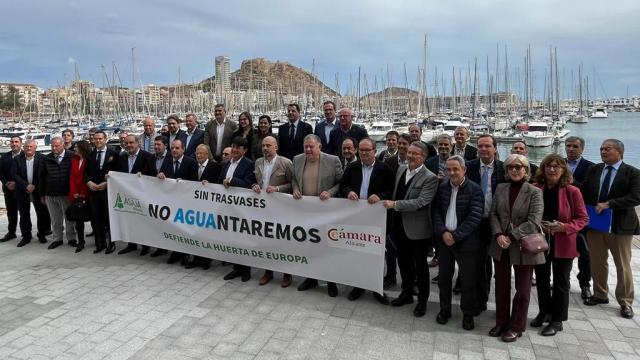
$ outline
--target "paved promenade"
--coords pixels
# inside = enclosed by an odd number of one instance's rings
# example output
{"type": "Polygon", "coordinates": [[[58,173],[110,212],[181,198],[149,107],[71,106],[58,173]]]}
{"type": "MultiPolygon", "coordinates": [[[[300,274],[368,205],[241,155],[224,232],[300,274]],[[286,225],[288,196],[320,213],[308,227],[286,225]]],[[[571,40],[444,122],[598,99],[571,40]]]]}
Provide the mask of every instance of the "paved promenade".
{"type": "MultiPolygon", "coordinates": [[[[278,273],[273,282],[265,286],[257,285],[261,272],[254,270],[252,279],[246,283],[222,280],[223,275],[231,269],[214,260],[211,270],[191,269],[165,264],[166,258],[141,257],[134,253],[119,255],[92,254],[94,238],[88,238],[88,247],[78,255],[66,244],[52,251],[37,241],[18,249],[15,240],[0,244],[0,359],[364,359],[564,359],[640,359],[640,314],[630,321],[619,317],[615,299],[611,296],[609,305],[590,307],[583,306],[574,275],[569,316],[563,331],[554,337],[541,337],[536,329],[529,328],[516,343],[507,344],[486,335],[494,323],[495,303],[490,299],[489,310],[476,318],[476,329],[470,332],[461,329],[462,314],[455,306],[453,317],[446,326],[435,323],[438,294],[437,286],[432,284],[427,316],[417,319],[413,317],[411,304],[398,308],[379,305],[368,293],[353,303],[346,298],[349,289],[339,285],[339,295],[335,298],[327,297],[326,286],[300,293],[294,288],[303,280],[295,276],[293,287],[280,289],[278,273]]],[[[640,272],[639,250],[634,249],[633,267],[637,279],[640,272]]],[[[0,209],[0,234],[4,234],[7,221],[6,214],[0,209]]],[[[538,313],[534,290],[529,313],[530,319],[538,313]]],[[[610,285],[615,283],[615,267],[611,264],[610,285]]],[[[396,297],[399,287],[387,293],[396,297]]]]}

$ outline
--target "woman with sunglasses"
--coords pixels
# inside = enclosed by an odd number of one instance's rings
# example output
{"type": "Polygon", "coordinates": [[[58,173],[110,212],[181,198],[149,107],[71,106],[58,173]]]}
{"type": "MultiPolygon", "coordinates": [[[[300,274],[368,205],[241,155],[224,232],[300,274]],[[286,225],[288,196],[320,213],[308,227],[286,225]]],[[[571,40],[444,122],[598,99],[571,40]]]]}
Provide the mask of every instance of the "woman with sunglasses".
{"type": "Polygon", "coordinates": [[[498,184],[495,192],[490,215],[491,228],[495,240],[490,243],[489,254],[494,258],[495,275],[496,325],[488,334],[493,337],[501,336],[503,342],[512,342],[522,335],[526,328],[528,310],[534,266],[545,262],[544,253],[530,254],[521,251],[520,240],[526,235],[538,233],[543,213],[543,199],[541,190],[528,182],[530,175],[530,165],[528,160],[525,156],[517,154],[510,154],[504,162],[506,183],[498,184]],[[511,286],[511,267],[514,269],[516,290],[511,308],[510,304],[511,286]]]}

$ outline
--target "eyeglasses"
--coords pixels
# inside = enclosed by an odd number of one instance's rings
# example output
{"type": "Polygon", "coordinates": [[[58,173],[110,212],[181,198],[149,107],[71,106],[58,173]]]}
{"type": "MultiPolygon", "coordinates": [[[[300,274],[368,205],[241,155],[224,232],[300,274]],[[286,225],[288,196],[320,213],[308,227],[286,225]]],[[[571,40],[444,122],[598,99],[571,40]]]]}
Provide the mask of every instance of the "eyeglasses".
{"type": "Polygon", "coordinates": [[[519,171],[525,167],[521,165],[510,165],[506,168],[510,171],[519,171]]]}

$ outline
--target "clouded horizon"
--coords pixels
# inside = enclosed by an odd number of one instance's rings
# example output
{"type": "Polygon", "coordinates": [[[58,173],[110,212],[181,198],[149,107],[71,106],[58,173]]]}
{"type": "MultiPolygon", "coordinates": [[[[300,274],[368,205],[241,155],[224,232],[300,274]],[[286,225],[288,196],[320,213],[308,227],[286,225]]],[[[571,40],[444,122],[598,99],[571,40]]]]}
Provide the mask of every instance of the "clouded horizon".
{"type": "Polygon", "coordinates": [[[640,21],[636,21],[640,4],[637,0],[603,1],[528,1],[486,0],[481,2],[456,0],[430,3],[423,1],[328,1],[312,4],[289,1],[258,2],[239,0],[234,2],[170,1],[69,1],[63,2],[26,0],[18,4],[3,6],[3,21],[0,27],[0,82],[32,83],[45,88],[66,84],[74,77],[74,63],[78,66],[81,78],[103,85],[101,65],[106,67],[110,77],[112,61],[117,66],[123,86],[131,87],[131,48],[135,47],[136,84],[176,84],[180,73],[182,82],[200,81],[214,74],[214,57],[220,55],[230,56],[232,71],[238,69],[242,60],[261,57],[274,61],[285,61],[310,71],[315,60],[317,77],[334,90],[337,73],[341,93],[346,94],[350,75],[356,80],[359,66],[368,79],[369,91],[373,91],[374,77],[386,79],[388,65],[392,85],[404,87],[404,68],[406,64],[409,87],[416,88],[417,68],[422,67],[424,34],[428,36],[427,68],[431,93],[433,89],[436,65],[439,73],[444,72],[445,92],[450,93],[452,68],[461,69],[463,76],[477,57],[481,92],[485,92],[487,59],[490,73],[495,73],[497,45],[500,50],[500,90],[504,90],[504,47],[508,50],[511,88],[517,87],[516,73],[522,74],[527,45],[532,48],[537,97],[541,97],[545,70],[549,69],[549,47],[557,48],[560,77],[563,97],[572,97],[578,66],[581,62],[592,89],[595,83],[597,97],[623,96],[640,94],[640,50],[635,41],[640,33],[640,21]]]}

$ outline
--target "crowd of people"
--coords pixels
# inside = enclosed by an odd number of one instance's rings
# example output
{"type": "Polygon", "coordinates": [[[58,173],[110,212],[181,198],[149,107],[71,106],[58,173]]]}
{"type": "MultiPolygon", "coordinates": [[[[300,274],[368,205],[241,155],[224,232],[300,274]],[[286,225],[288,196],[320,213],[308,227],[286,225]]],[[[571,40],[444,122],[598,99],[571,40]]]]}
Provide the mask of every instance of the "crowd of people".
{"type": "MultiPolygon", "coordinates": [[[[388,209],[387,225],[385,290],[396,285],[399,268],[402,292],[392,301],[383,293],[373,293],[374,298],[383,305],[401,306],[418,301],[412,313],[417,317],[425,316],[431,281],[438,284],[440,308],[435,321],[444,325],[452,316],[452,294],[461,294],[462,328],[474,330],[474,318],[487,309],[491,280],[495,276],[495,325],[488,334],[507,342],[516,341],[526,329],[530,295],[535,275],[539,312],[529,325],[542,328],[541,335],[554,336],[568,317],[571,268],[578,257],[578,280],[584,305],[608,304],[608,255],[612,256],[618,273],[615,294],[623,318],[633,318],[634,287],[630,260],[632,236],[640,233],[635,207],[640,204],[640,171],[623,161],[624,143],[615,139],[605,139],[600,146],[601,161],[595,164],[582,157],[586,144],[582,138],[570,137],[565,140],[566,158],[556,154],[547,155],[537,167],[528,161],[526,144],[516,141],[504,162],[498,158],[496,138],[482,134],[472,146],[466,127],[457,128],[453,137],[439,135],[435,147],[420,140],[421,126],[411,125],[409,133],[387,132],[385,149],[376,155],[376,145],[363,128],[353,124],[353,111],[347,107],[337,111],[333,101],[323,103],[325,117],[314,128],[302,121],[298,104],[287,105],[288,122],[280,126],[275,136],[269,115],[261,115],[255,127],[250,112],[242,112],[236,121],[227,117],[224,105],[215,105],[213,118],[200,130],[196,114],[185,116],[186,131],[181,129],[182,119],[173,115],[166,118],[167,132],[155,133],[155,119],[145,118],[143,134],[121,134],[119,150],[108,146],[106,133],[92,128],[89,139],[75,142],[71,129],[51,140],[51,152],[45,155],[37,152],[35,141],[12,137],[10,151],[2,155],[0,173],[8,219],[8,231],[0,242],[14,240],[19,222],[21,237],[18,248],[32,242],[31,205],[36,210],[36,239],[53,250],[65,241],[79,253],[86,245],[84,223],[64,216],[68,208],[82,202],[91,210],[91,227],[97,253],[113,253],[117,248],[108,235],[107,179],[111,171],[221,184],[225,187],[242,187],[258,193],[288,193],[294,200],[311,195],[324,200],[335,197],[381,205],[388,209]],[[589,228],[588,207],[596,214],[612,212],[610,232],[589,228]],[[526,244],[531,239],[543,239],[549,250],[533,251],[526,244]],[[511,296],[511,274],[515,274],[515,296],[511,296]],[[431,280],[429,267],[438,267],[438,275],[431,280]]],[[[208,269],[212,260],[172,251],[167,262],[208,269]]],[[[235,264],[224,280],[238,277],[244,282],[251,279],[251,267],[235,264]]],[[[169,251],[141,246],[140,255],[163,256],[169,251]]],[[[303,292],[319,285],[318,279],[306,278],[297,288],[303,292]]],[[[258,281],[261,286],[271,282],[275,273],[266,269],[258,281]]],[[[347,297],[353,301],[364,295],[364,289],[352,288],[347,297]]],[[[292,274],[282,274],[281,287],[289,287],[294,281],[292,274]]],[[[138,251],[138,245],[129,242],[118,254],[138,251]]],[[[328,296],[338,296],[336,283],[327,282],[328,296]]]]}

